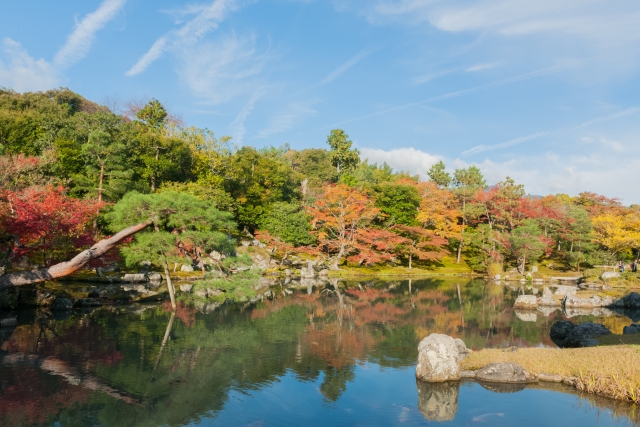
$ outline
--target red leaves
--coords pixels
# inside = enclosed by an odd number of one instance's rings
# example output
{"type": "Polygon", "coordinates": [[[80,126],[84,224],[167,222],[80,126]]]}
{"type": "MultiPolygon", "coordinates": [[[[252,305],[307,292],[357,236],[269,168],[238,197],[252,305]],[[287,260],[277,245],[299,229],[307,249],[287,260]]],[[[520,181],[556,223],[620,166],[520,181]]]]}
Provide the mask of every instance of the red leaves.
{"type": "Polygon", "coordinates": [[[54,251],[63,259],[66,255],[68,250],[75,250],[75,248],[93,243],[91,234],[86,227],[105,204],[93,201],[74,199],[65,195],[63,187],[44,186],[46,187],[31,187],[19,192],[5,192],[4,197],[9,205],[10,213],[6,219],[5,224],[7,233],[18,237],[20,246],[14,251],[18,254],[42,254],[45,265],[53,261],[54,251]]]}

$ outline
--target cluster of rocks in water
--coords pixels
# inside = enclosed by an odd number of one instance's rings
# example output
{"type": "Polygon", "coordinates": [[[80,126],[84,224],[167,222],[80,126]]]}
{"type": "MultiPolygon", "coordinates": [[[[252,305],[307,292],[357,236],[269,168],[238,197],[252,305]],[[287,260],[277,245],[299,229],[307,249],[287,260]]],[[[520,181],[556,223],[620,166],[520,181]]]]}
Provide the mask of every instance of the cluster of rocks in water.
{"type": "MultiPolygon", "coordinates": [[[[486,389],[496,392],[516,392],[523,389],[530,383],[540,381],[562,383],[574,386],[577,378],[542,373],[538,374],[532,374],[516,363],[491,363],[475,371],[460,370],[460,362],[466,358],[471,351],[462,341],[443,334],[432,334],[421,341],[418,348],[419,352],[416,373],[418,393],[418,407],[422,414],[427,420],[440,422],[453,420],[457,412],[460,381],[469,380],[474,380],[486,389]]],[[[517,351],[516,347],[509,351],[517,351]]]]}

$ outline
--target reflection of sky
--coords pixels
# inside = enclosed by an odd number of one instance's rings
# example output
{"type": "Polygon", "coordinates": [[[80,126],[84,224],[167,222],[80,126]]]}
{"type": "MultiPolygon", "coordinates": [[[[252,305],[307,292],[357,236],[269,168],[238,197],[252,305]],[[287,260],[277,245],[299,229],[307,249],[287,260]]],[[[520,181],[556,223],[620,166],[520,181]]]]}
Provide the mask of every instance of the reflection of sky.
{"type": "MultiPolygon", "coordinates": [[[[260,391],[232,391],[223,409],[212,419],[205,419],[197,425],[204,426],[310,426],[420,426],[436,424],[425,419],[418,406],[418,400],[414,368],[392,369],[382,369],[376,364],[357,365],[354,382],[348,384],[346,392],[335,402],[327,403],[319,389],[322,378],[309,382],[299,382],[291,372],[260,391]]],[[[455,426],[487,425],[494,426],[596,426],[603,427],[612,425],[621,426],[634,425],[624,419],[614,419],[612,410],[599,410],[590,406],[588,402],[574,394],[538,389],[528,389],[515,393],[496,393],[486,390],[476,383],[464,383],[460,388],[457,413],[454,420],[441,424],[455,426]]]]}

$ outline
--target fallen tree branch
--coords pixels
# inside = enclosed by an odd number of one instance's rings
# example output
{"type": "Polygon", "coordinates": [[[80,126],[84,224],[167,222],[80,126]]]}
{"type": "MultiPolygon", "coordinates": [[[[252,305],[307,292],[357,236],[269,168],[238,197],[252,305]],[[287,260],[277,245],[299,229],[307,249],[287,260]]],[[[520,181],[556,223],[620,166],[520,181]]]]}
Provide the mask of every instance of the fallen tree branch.
{"type": "Polygon", "coordinates": [[[150,220],[128,227],[122,230],[109,238],[99,241],[90,248],[80,253],[70,260],[42,269],[34,271],[25,271],[8,274],[0,277],[0,291],[13,287],[26,285],[50,280],[71,274],[82,268],[91,261],[98,258],[104,254],[125,239],[150,226],[154,221],[150,220]]]}

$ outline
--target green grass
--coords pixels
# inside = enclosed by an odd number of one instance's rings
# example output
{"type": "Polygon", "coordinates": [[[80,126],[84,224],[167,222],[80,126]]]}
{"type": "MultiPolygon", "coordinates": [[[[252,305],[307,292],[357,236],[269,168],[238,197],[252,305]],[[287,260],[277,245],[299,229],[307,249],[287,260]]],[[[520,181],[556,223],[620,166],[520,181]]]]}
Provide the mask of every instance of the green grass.
{"type": "Polygon", "coordinates": [[[471,269],[463,257],[459,265],[454,257],[445,257],[439,262],[428,266],[422,265],[414,266],[411,270],[406,266],[375,265],[370,267],[364,266],[341,266],[339,271],[330,271],[330,277],[376,276],[376,277],[387,276],[416,277],[440,275],[479,275],[471,269]]]}

